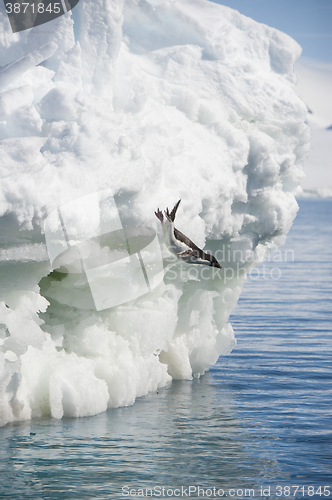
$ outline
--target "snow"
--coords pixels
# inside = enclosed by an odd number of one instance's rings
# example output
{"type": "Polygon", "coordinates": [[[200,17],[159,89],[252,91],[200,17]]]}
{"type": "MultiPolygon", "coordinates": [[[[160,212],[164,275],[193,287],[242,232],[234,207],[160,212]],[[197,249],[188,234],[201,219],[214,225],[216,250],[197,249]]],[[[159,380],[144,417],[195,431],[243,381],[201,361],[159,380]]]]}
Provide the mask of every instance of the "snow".
{"type": "Polygon", "coordinates": [[[312,132],[311,150],[307,159],[304,164],[304,171],[306,176],[303,182],[304,196],[332,197],[332,191],[332,108],[331,96],[332,80],[332,64],[313,61],[309,59],[300,59],[295,66],[295,71],[299,78],[297,89],[298,94],[308,106],[310,113],[307,118],[307,122],[311,128],[312,132]]]}
{"type": "Polygon", "coordinates": [[[286,35],[243,16],[229,8],[201,0],[112,0],[87,0],[78,4],[70,13],[47,24],[13,35],[1,3],[0,18],[2,60],[0,106],[0,330],[1,424],[46,415],[56,418],[92,415],[113,407],[133,404],[136,398],[164,386],[174,378],[190,379],[201,374],[237,344],[228,319],[240,294],[247,272],[264,259],[269,249],[284,242],[298,208],[295,197],[301,192],[302,166],[309,149],[310,132],[305,122],[308,108],[296,94],[293,64],[302,51],[296,42],[286,35]],[[223,270],[184,264],[170,256],[162,241],[160,225],[153,213],[158,208],[170,208],[181,198],[175,226],[220,261],[223,270]]]}

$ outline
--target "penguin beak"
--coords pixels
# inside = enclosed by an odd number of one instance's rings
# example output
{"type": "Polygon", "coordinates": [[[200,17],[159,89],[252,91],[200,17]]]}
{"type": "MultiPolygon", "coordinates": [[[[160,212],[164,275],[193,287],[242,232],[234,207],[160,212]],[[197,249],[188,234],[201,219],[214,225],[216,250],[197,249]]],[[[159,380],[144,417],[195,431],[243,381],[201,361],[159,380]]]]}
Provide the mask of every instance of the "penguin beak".
{"type": "Polygon", "coordinates": [[[211,262],[211,267],[216,267],[222,269],[222,265],[221,267],[220,265],[216,260],[215,262],[211,262]]]}

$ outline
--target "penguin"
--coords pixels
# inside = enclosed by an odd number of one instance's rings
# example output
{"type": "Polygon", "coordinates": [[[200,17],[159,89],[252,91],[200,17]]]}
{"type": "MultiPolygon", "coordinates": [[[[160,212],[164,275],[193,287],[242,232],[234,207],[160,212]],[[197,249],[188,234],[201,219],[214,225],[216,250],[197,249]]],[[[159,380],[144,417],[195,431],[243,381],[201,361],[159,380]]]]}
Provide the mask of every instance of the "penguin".
{"type": "Polygon", "coordinates": [[[204,252],[198,247],[185,235],[174,227],[174,222],[177,210],[181,201],[181,198],[176,204],[170,214],[168,208],[164,211],[165,219],[162,212],[158,208],[155,214],[162,224],[163,235],[165,243],[171,253],[172,253],[181,260],[189,264],[196,264],[207,265],[213,267],[222,268],[214,256],[204,252]]]}

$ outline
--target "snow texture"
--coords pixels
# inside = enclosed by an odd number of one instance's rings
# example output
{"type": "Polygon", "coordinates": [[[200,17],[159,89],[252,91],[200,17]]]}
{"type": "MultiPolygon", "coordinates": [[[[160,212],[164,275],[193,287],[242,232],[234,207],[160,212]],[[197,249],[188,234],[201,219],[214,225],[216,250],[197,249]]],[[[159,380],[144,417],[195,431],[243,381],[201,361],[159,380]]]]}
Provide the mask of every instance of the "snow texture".
{"type": "MultiPolygon", "coordinates": [[[[296,199],[303,176],[302,165],[308,152],[310,133],[305,122],[307,107],[296,94],[293,66],[302,49],[287,35],[253,21],[226,7],[201,0],[84,0],[68,14],[44,25],[13,35],[2,2],[0,6],[0,152],[0,394],[0,424],[48,415],[55,418],[93,415],[112,407],[134,404],[135,398],[165,386],[172,378],[189,379],[202,374],[223,354],[229,353],[236,343],[228,318],[239,297],[247,272],[264,259],[269,248],[283,243],[298,209],[296,199]],[[171,208],[181,198],[175,226],[201,247],[214,253],[224,268],[217,274],[205,266],[187,265],[171,258],[161,241],[166,275],[160,284],[146,295],[116,307],[96,312],[89,300],[87,283],[80,275],[51,268],[45,245],[44,220],[62,205],[111,188],[121,217],[133,225],[158,223],[153,212],[158,208],[171,208]]],[[[88,217],[71,219],[72,228],[85,232],[87,238],[99,220],[93,209],[88,217]]]]}

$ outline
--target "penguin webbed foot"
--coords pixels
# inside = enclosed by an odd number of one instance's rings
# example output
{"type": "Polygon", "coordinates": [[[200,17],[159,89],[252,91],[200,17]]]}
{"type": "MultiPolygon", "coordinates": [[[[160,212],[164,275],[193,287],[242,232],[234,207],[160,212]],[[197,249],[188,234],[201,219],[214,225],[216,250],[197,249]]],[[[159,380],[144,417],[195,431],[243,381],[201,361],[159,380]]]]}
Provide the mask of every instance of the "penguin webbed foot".
{"type": "Polygon", "coordinates": [[[170,215],[168,207],[164,212],[165,215],[167,219],[171,222],[172,222],[171,216],[170,215]]]}
{"type": "Polygon", "coordinates": [[[161,223],[163,223],[163,215],[159,208],[158,207],[157,212],[155,212],[156,217],[160,220],[161,223]]]}
{"type": "MultiPolygon", "coordinates": [[[[164,212],[165,216],[171,223],[174,222],[175,217],[176,213],[177,210],[181,200],[179,200],[174,207],[170,213],[168,207],[164,212]]],[[[160,221],[163,222],[163,216],[162,212],[161,212],[158,207],[157,213],[156,211],[155,214],[160,221]]]]}

